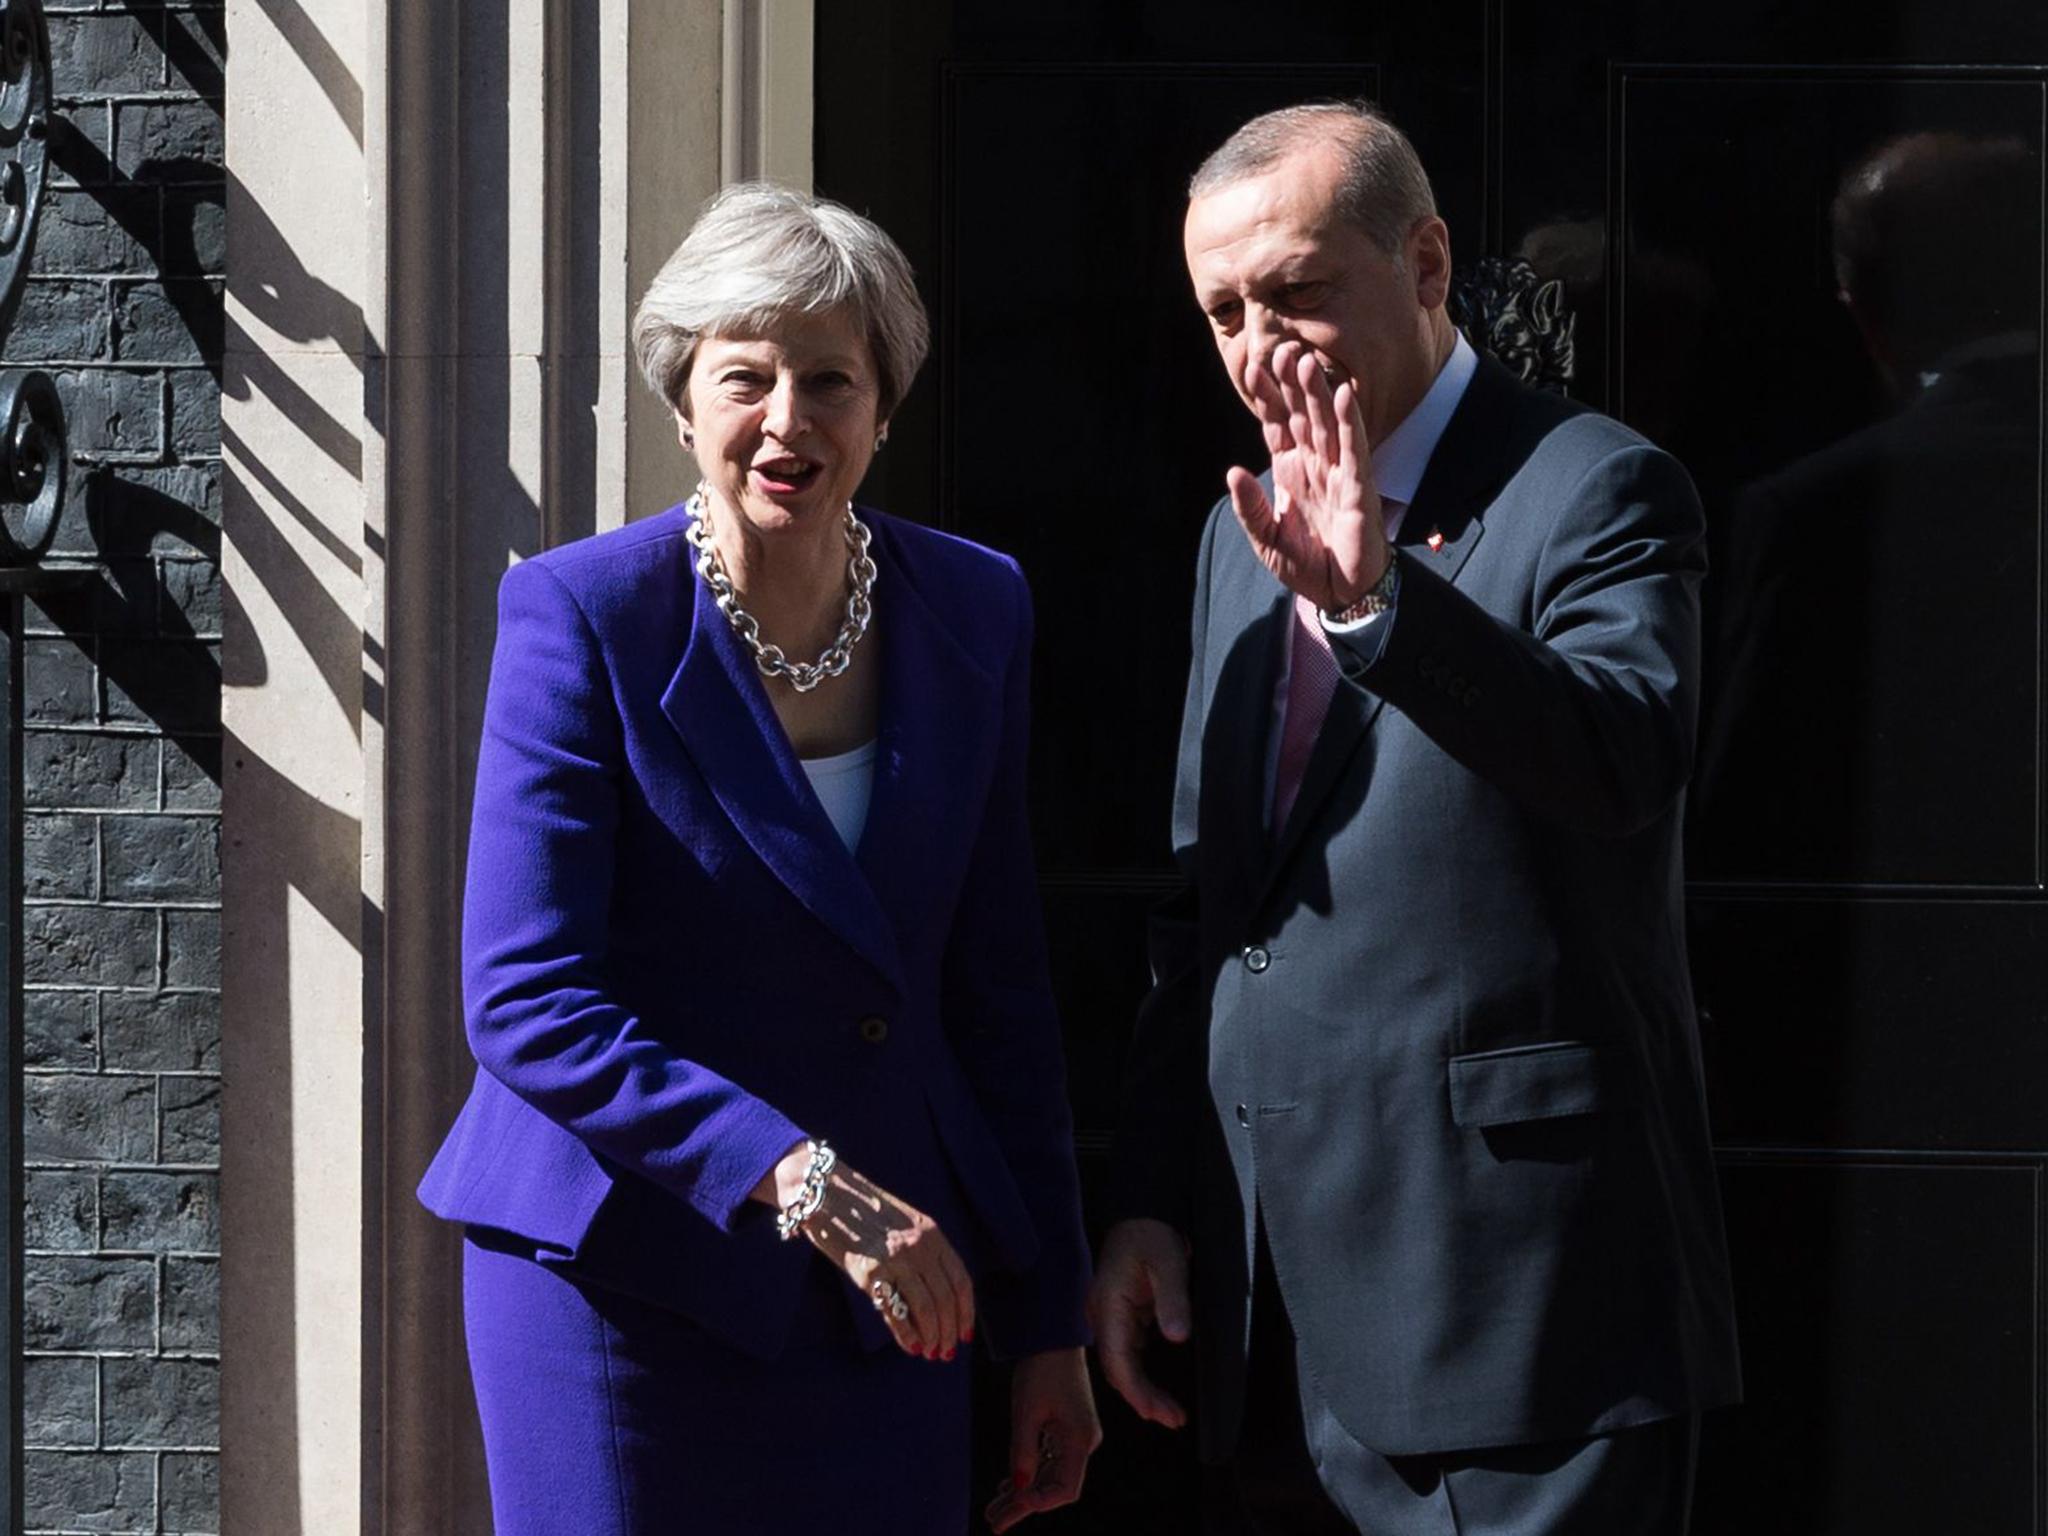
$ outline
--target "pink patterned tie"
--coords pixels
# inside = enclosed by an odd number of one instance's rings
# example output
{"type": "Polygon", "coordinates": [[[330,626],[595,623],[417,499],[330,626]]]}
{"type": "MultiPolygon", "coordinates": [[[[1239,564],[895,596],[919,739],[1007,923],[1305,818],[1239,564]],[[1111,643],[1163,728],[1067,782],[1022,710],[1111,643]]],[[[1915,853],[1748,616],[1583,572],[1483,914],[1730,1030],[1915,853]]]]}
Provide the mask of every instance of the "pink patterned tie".
{"type": "MultiPolygon", "coordinates": [[[[1276,839],[1285,827],[1341,674],[1313,601],[1297,595],[1294,606],[1294,630],[1280,749],[1275,771],[1271,831],[1276,839]]],[[[1382,514],[1389,543],[1395,538],[1408,506],[1405,502],[1383,498],[1382,514]]]]}
{"type": "Polygon", "coordinates": [[[1276,768],[1271,828],[1276,838],[1285,826],[1339,679],[1339,668],[1319,620],[1315,603],[1298,595],[1294,604],[1294,628],[1281,743],[1276,768]]]}

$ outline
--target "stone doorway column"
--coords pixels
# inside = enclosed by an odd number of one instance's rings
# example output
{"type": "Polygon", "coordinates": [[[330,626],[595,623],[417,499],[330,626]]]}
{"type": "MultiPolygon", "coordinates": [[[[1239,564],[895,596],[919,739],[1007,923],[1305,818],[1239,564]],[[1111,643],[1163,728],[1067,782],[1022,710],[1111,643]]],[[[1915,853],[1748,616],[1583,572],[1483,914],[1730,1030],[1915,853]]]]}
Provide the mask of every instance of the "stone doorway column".
{"type": "Polygon", "coordinates": [[[456,936],[473,758],[501,572],[523,555],[663,508],[685,489],[668,418],[635,380],[626,341],[632,303],[720,179],[754,173],[809,184],[811,0],[228,0],[228,331],[223,383],[225,641],[223,863],[223,1529],[231,1535],[484,1533],[490,1526],[460,1334],[458,1241],[411,1196],[472,1075],[458,1010],[456,936]]]}

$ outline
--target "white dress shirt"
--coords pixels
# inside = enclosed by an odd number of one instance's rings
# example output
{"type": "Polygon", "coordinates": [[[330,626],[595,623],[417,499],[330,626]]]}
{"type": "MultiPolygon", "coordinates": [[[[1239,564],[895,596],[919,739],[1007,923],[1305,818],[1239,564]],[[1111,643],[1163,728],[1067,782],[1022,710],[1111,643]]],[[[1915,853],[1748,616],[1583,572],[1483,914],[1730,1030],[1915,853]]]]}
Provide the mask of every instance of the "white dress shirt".
{"type": "Polygon", "coordinates": [[[850,853],[857,848],[869,810],[877,742],[871,740],[847,753],[799,760],[822,806],[850,853]]]}

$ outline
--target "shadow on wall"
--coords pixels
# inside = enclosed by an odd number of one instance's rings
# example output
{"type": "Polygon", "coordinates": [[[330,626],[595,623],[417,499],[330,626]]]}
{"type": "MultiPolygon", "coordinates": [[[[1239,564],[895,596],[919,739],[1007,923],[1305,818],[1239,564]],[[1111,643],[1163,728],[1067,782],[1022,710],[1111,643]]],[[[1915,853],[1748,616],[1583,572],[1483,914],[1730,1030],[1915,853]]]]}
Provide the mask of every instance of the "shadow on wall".
{"type": "MultiPolygon", "coordinates": [[[[194,553],[217,568],[220,556],[220,526],[190,500],[133,475],[134,465],[111,456],[83,451],[55,548],[60,554],[97,556],[105,572],[98,586],[51,598],[42,606],[49,622],[76,638],[109,633],[154,637],[163,643],[96,648],[105,682],[219,780],[218,700],[222,679],[219,659],[210,645],[186,644],[199,638],[186,613],[165,598],[153,554],[194,553]]],[[[93,197],[160,274],[201,273],[214,263],[208,252],[225,204],[224,169],[217,163],[185,157],[140,160],[132,172],[123,172],[100,146],[61,116],[53,125],[49,143],[52,167],[93,197]]],[[[223,320],[220,290],[209,282],[169,281],[159,284],[216,384],[222,383],[223,320]]],[[[189,33],[172,26],[160,33],[179,73],[216,98],[222,86],[220,69],[189,33]]],[[[219,46],[220,17],[194,13],[219,46]]],[[[138,15],[147,8],[131,2],[123,8],[138,15]]]]}
{"type": "MultiPolygon", "coordinates": [[[[189,23],[200,31],[211,48],[202,45],[200,40],[181,26],[168,27],[156,37],[174,73],[194,91],[210,101],[219,102],[225,90],[226,25],[224,11],[195,10],[189,14],[189,23]]],[[[118,0],[114,8],[146,24],[153,23],[162,9],[161,0],[118,0]]]]}
{"type": "MultiPolygon", "coordinates": [[[[142,162],[132,176],[121,172],[101,148],[73,130],[52,134],[52,163],[83,186],[108,190],[103,206],[162,271],[191,271],[200,267],[198,221],[224,213],[230,187],[222,166],[181,158],[142,162]],[[179,186],[182,196],[164,201],[162,219],[152,217],[152,203],[127,194],[158,184],[179,186]]],[[[359,479],[362,453],[359,439],[285,374],[239,327],[225,336],[220,292],[209,287],[167,283],[166,289],[225,397],[241,401],[258,391],[339,467],[359,479]]],[[[292,343],[333,342],[347,356],[364,331],[360,307],[307,271],[253,198],[236,197],[237,252],[270,279],[237,290],[254,317],[292,343]]],[[[219,529],[200,518],[180,518],[176,499],[124,478],[108,465],[90,465],[84,502],[86,548],[97,553],[159,548],[161,539],[189,530],[188,547],[218,562],[219,529]]],[[[332,641],[355,632],[352,622],[280,542],[274,563],[251,560],[266,589],[277,590],[289,613],[313,627],[308,649],[326,664],[337,655],[332,641]]],[[[327,552],[359,574],[356,554],[224,430],[221,449],[258,476],[268,494],[327,552]]],[[[334,695],[357,725],[357,669],[322,666],[334,695]]],[[[266,676],[260,652],[240,646],[238,674],[224,680],[231,686],[257,686],[266,676]]],[[[128,690],[154,719],[151,702],[170,703],[169,692],[138,676],[142,696],[128,690]]],[[[103,601],[100,594],[83,594],[79,602],[103,601]]]]}
{"type": "Polygon", "coordinates": [[[287,43],[316,82],[358,145],[363,143],[363,92],[346,63],[298,0],[258,0],[267,19],[287,43]]]}

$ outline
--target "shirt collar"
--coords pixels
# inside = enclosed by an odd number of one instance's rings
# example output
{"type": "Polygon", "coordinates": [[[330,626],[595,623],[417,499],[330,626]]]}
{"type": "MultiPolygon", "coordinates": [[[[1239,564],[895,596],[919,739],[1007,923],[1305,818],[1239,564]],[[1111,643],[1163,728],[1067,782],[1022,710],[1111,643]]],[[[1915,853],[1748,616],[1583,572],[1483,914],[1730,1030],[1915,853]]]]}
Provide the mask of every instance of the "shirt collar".
{"type": "Polygon", "coordinates": [[[1457,334],[1453,350],[1423,398],[1385,439],[1371,449],[1373,477],[1382,499],[1405,504],[1412,502],[1434,450],[1479,366],[1477,354],[1461,332],[1457,334]]]}

